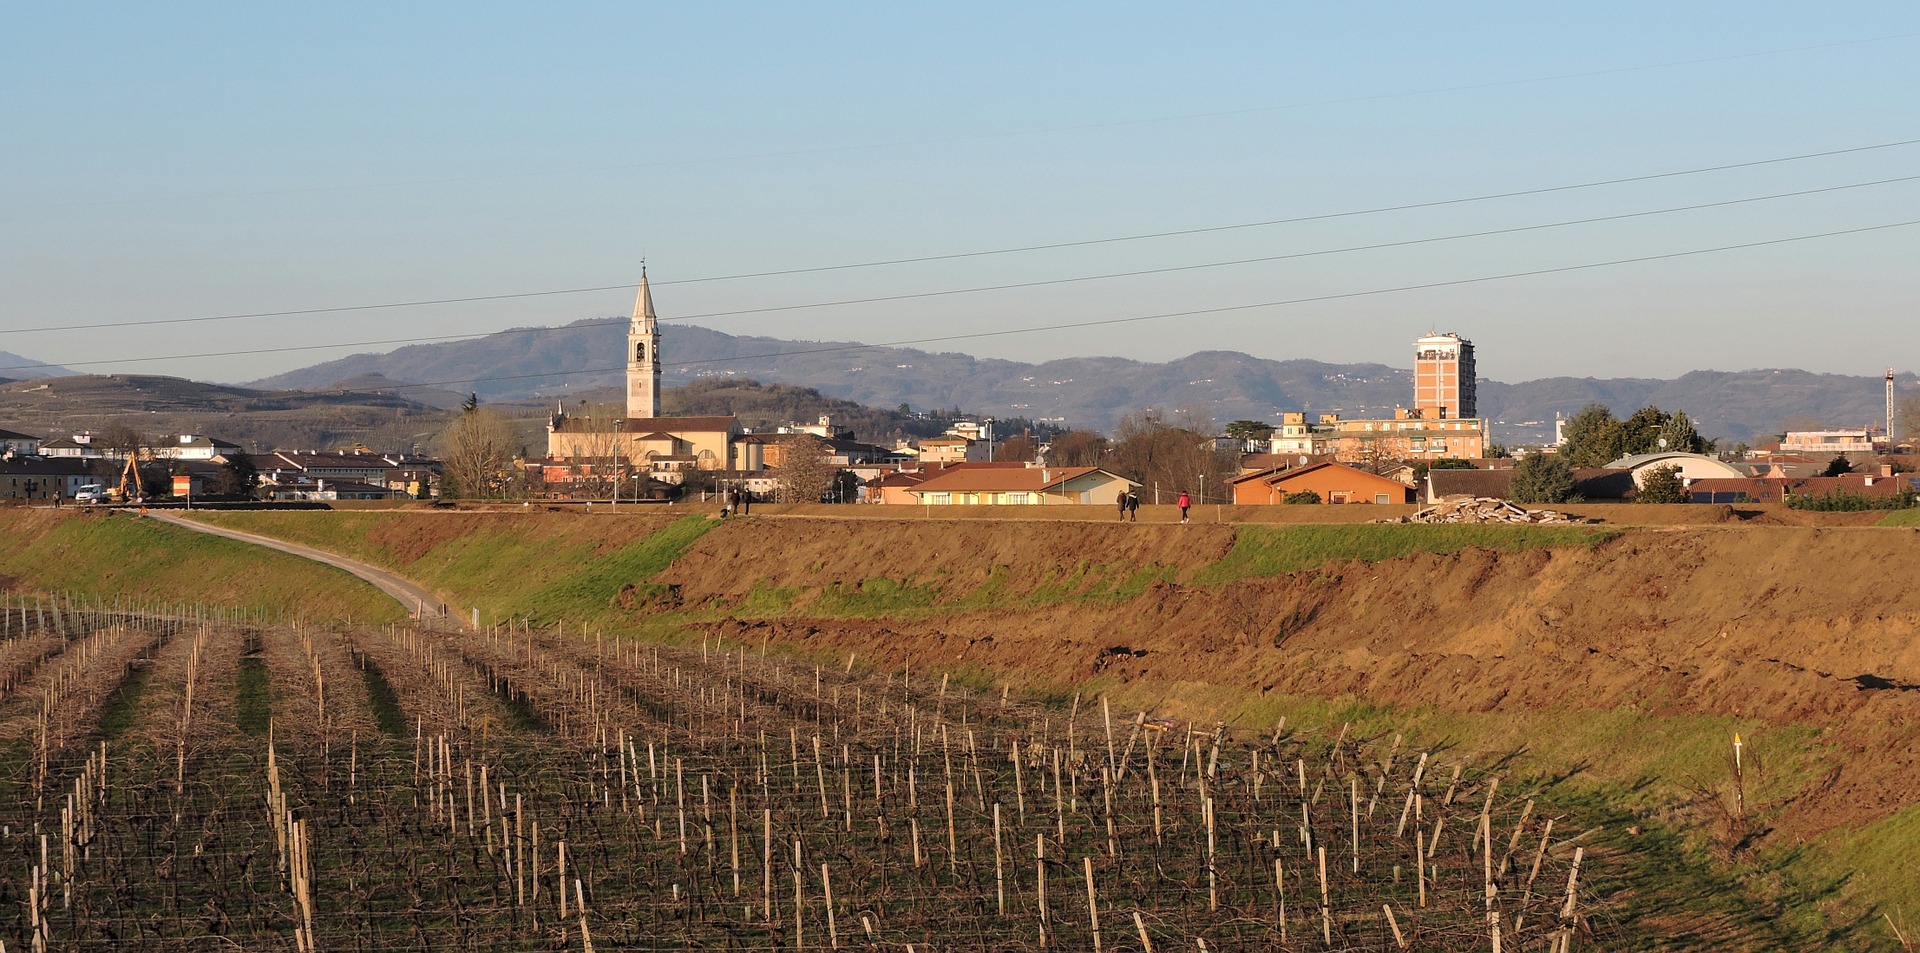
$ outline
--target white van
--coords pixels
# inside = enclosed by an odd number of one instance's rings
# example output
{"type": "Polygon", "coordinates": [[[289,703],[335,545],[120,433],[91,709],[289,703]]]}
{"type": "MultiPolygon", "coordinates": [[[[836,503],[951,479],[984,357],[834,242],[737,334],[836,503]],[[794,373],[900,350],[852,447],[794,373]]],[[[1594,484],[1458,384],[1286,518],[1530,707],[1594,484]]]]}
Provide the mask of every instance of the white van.
{"type": "Polygon", "coordinates": [[[109,498],[108,492],[102,484],[94,483],[83,485],[77,488],[73,497],[76,503],[95,504],[108,502],[109,498]]]}

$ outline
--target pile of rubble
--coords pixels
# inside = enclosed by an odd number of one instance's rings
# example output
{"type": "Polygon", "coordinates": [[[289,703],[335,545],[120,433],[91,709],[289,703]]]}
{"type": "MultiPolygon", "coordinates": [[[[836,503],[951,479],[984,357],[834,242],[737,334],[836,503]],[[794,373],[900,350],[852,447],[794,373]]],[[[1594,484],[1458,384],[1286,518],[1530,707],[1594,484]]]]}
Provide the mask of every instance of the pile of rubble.
{"type": "Polygon", "coordinates": [[[1381,523],[1452,523],[1456,524],[1487,523],[1571,524],[1586,522],[1579,517],[1555,511],[1528,509],[1505,500],[1493,498],[1449,498],[1434,506],[1422,509],[1409,516],[1375,521],[1381,523]]]}

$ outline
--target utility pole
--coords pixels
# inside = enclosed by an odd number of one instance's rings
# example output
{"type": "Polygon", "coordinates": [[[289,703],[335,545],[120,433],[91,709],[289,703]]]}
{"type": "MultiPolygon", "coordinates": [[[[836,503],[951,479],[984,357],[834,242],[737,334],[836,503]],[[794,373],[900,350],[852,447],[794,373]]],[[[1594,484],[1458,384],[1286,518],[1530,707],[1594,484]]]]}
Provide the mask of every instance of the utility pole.
{"type": "Polygon", "coordinates": [[[619,501],[621,477],[620,466],[620,431],[625,417],[616,417],[614,424],[613,469],[613,483],[612,508],[616,510],[619,501]]]}

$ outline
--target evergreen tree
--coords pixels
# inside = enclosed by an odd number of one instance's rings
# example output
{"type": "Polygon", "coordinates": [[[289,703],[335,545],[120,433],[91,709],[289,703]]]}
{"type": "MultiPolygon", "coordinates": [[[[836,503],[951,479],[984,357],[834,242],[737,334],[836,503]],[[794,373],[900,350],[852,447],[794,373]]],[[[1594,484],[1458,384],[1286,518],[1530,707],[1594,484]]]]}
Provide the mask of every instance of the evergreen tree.
{"type": "Polygon", "coordinates": [[[1646,472],[1635,496],[1635,502],[1657,504],[1685,503],[1692,500],[1677,467],[1669,466],[1655,468],[1646,472]]]}
{"type": "Polygon", "coordinates": [[[1665,450],[1692,453],[1706,453],[1712,449],[1712,442],[1701,437],[1684,411],[1676,411],[1658,433],[1657,445],[1665,450]]]}
{"type": "Polygon", "coordinates": [[[1561,454],[1532,453],[1523,458],[1515,465],[1511,488],[1512,501],[1527,504],[1556,504],[1577,501],[1575,477],[1571,463],[1561,454]]]}
{"type": "Polygon", "coordinates": [[[1621,456],[1623,435],[1621,424],[1606,406],[1595,403],[1584,408],[1567,421],[1563,429],[1565,443],[1557,455],[1565,460],[1570,467],[1601,467],[1621,456]]]}

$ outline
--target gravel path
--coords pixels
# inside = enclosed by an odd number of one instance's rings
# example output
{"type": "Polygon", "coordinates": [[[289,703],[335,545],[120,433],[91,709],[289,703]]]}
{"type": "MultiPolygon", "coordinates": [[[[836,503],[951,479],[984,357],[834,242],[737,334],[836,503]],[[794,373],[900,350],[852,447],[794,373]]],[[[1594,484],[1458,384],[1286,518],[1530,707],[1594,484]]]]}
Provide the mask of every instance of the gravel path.
{"type": "Polygon", "coordinates": [[[186,529],[261,546],[336,567],[368,582],[396,600],[411,613],[420,618],[445,617],[447,609],[433,592],[402,576],[360,561],[308,546],[247,532],[204,524],[176,514],[150,511],[146,517],[186,529]]]}

